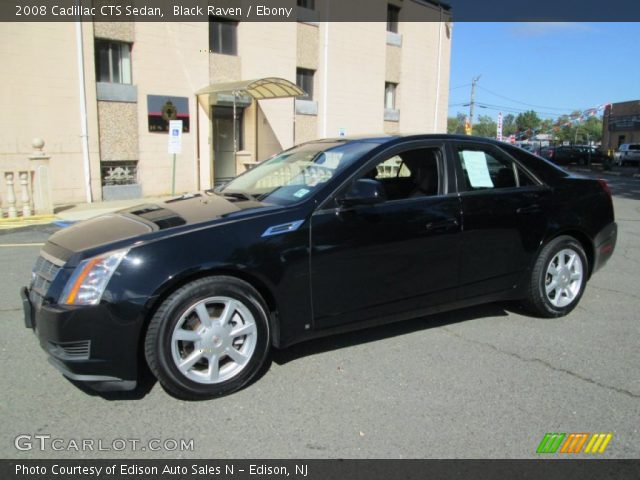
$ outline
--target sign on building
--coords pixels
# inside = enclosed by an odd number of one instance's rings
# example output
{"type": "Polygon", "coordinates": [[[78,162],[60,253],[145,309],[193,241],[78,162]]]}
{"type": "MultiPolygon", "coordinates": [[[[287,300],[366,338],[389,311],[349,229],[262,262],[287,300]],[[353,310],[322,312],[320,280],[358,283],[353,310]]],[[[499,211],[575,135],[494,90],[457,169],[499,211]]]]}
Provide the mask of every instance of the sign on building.
{"type": "Polygon", "coordinates": [[[189,118],[189,106],[187,97],[178,97],[154,95],[147,95],[148,119],[148,124],[149,132],[169,132],[169,123],[173,120],[181,120],[183,123],[183,132],[188,134],[190,125],[189,118]]]}

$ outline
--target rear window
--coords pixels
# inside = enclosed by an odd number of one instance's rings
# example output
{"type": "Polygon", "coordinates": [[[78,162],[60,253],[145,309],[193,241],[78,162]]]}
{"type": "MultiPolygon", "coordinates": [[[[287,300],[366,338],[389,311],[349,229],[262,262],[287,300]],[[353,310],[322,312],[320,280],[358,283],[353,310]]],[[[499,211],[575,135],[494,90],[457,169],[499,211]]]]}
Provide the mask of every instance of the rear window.
{"type": "Polygon", "coordinates": [[[632,144],[627,148],[630,150],[640,150],[640,144],[632,144]]]}

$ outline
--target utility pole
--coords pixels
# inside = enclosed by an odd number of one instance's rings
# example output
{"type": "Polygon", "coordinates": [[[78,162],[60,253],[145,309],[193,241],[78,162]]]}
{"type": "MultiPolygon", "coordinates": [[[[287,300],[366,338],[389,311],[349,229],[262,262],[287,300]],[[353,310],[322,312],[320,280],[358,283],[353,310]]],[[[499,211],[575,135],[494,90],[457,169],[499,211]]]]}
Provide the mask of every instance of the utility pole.
{"type": "Polygon", "coordinates": [[[471,95],[470,102],[469,122],[470,124],[471,130],[472,132],[474,117],[475,103],[476,85],[479,80],[481,77],[481,75],[478,75],[478,76],[472,79],[471,95]]]}

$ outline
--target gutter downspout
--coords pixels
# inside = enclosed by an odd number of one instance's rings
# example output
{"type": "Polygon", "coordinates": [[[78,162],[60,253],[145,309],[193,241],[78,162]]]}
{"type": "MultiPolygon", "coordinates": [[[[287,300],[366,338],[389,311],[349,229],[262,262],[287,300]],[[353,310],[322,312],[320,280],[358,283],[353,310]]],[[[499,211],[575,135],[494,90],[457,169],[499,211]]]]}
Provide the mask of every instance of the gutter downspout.
{"type": "Polygon", "coordinates": [[[92,197],[91,180],[90,164],[88,140],[88,128],[85,78],[84,69],[83,43],[82,32],[82,23],[79,19],[76,23],[77,64],[78,68],[80,109],[81,129],[81,137],[83,160],[86,200],[87,203],[92,203],[93,199],[92,197]]]}
{"type": "MultiPolygon", "coordinates": [[[[330,21],[325,21],[324,26],[323,59],[324,64],[323,87],[323,124],[322,137],[327,139],[328,131],[328,84],[329,62],[329,31],[330,21]]],[[[326,15],[329,19],[329,1],[326,5],[327,11],[326,15]]]]}
{"type": "Polygon", "coordinates": [[[440,84],[441,80],[441,64],[442,46],[443,10],[440,6],[440,17],[438,35],[438,54],[437,67],[436,90],[435,103],[434,114],[434,118],[433,133],[437,133],[437,129],[439,110],[440,84]]]}

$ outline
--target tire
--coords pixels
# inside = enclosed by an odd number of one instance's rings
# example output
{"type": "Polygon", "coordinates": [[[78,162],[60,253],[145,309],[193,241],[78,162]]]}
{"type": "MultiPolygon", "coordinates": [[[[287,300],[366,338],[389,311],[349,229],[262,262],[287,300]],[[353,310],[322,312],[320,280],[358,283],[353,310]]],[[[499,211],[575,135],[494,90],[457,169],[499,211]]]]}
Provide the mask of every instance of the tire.
{"type": "Polygon", "coordinates": [[[203,400],[230,394],[244,387],[252,380],[265,364],[271,343],[267,306],[257,291],[249,284],[233,277],[217,276],[195,280],[176,290],[165,299],[151,319],[145,338],[145,356],[150,369],[165,389],[176,397],[187,400],[203,400]]]}
{"type": "Polygon", "coordinates": [[[587,258],[581,243],[571,236],[559,236],[544,246],[537,259],[532,270],[525,306],[532,314],[545,318],[552,318],[565,316],[575,308],[579,302],[586,285],[589,269],[587,258]]]}

